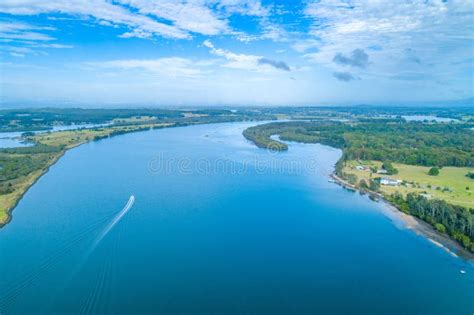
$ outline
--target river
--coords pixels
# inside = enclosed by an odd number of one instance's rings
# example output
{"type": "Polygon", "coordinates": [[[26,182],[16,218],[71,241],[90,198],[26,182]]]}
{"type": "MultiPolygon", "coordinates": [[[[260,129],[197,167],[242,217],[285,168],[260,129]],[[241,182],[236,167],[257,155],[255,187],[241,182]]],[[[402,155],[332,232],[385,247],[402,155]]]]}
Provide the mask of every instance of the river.
{"type": "Polygon", "coordinates": [[[86,144],[67,152],[26,194],[14,211],[12,222],[0,230],[0,314],[43,313],[171,313],[366,314],[472,314],[474,310],[474,268],[472,264],[455,257],[403,226],[402,222],[384,214],[386,206],[329,182],[328,177],[341,154],[339,150],[317,144],[290,144],[287,152],[272,153],[254,146],[242,137],[241,132],[253,123],[227,123],[155,130],[129,134],[86,144]]]}

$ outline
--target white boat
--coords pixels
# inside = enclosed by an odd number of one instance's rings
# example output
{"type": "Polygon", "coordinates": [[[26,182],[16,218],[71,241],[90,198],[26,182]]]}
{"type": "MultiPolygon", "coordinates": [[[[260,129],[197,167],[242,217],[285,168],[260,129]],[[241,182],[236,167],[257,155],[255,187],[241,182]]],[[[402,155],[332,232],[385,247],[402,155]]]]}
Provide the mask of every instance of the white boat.
{"type": "Polygon", "coordinates": [[[462,274],[465,274],[467,272],[463,270],[460,270],[461,275],[462,274]]]}

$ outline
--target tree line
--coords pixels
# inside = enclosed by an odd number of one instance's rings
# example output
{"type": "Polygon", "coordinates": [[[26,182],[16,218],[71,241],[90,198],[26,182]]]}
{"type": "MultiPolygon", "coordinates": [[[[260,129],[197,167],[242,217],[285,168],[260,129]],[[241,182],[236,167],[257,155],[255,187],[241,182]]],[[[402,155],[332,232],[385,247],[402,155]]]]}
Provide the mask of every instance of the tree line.
{"type": "Polygon", "coordinates": [[[388,199],[398,206],[400,210],[413,215],[429,223],[436,228],[439,232],[448,234],[471,252],[474,252],[474,212],[463,207],[449,204],[443,200],[435,199],[429,199],[422,195],[410,193],[404,198],[400,193],[396,192],[388,199]]]}
{"type": "Polygon", "coordinates": [[[287,146],[283,144],[279,145],[270,136],[279,135],[281,140],[309,143],[320,143],[343,149],[344,153],[344,159],[348,160],[353,159],[387,161],[413,165],[430,166],[440,167],[445,166],[470,167],[474,166],[474,132],[469,124],[426,124],[419,122],[405,122],[389,123],[377,120],[370,122],[355,122],[351,123],[331,122],[295,122],[273,123],[248,128],[243,134],[246,138],[260,147],[287,150],[287,146]]]}

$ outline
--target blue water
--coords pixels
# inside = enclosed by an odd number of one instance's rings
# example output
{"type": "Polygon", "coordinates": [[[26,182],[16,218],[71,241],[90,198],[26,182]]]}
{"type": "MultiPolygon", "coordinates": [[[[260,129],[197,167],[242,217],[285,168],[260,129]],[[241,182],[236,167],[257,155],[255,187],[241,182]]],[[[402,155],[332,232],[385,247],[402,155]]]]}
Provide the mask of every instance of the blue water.
{"type": "Polygon", "coordinates": [[[404,115],[403,118],[407,121],[433,121],[444,123],[455,122],[459,122],[459,120],[458,119],[442,117],[439,117],[431,115],[404,115]]]}
{"type": "MultiPolygon", "coordinates": [[[[30,142],[24,141],[21,136],[25,132],[0,132],[0,148],[12,148],[17,147],[30,146],[34,144],[30,142]]],[[[46,130],[32,131],[37,134],[42,133],[60,131],[82,129],[86,129],[105,126],[110,125],[108,122],[103,124],[78,124],[66,125],[62,126],[62,125],[53,126],[52,130],[46,130]]]]}
{"type": "Polygon", "coordinates": [[[0,131],[0,148],[8,148],[17,147],[28,146],[33,145],[33,143],[25,142],[21,137],[22,132],[9,132],[1,133],[0,131]]]}
{"type": "Polygon", "coordinates": [[[68,152],[28,192],[14,211],[13,221],[0,231],[0,314],[45,313],[195,313],[262,314],[472,314],[474,310],[474,269],[472,265],[447,253],[386,216],[384,206],[327,181],[341,151],[321,145],[290,144],[289,152],[271,153],[253,146],[241,136],[242,130],[252,123],[235,123],[164,129],[124,135],[84,145],[68,152]],[[135,201],[129,210],[125,206],[133,194],[135,201]]]}

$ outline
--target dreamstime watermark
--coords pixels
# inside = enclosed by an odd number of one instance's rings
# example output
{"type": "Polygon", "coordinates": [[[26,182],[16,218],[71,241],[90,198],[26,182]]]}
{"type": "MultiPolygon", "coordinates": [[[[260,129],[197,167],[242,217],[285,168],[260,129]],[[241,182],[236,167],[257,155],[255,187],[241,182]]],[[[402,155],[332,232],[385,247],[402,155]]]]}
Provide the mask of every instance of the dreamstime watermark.
{"type": "Polygon", "coordinates": [[[150,173],[157,175],[169,175],[173,174],[194,175],[213,175],[217,174],[234,175],[241,175],[249,173],[258,174],[287,174],[292,175],[314,173],[318,170],[318,162],[314,159],[306,159],[304,160],[281,156],[273,152],[265,156],[257,155],[251,156],[241,159],[235,159],[223,157],[214,158],[204,157],[199,158],[182,156],[180,157],[165,157],[162,153],[150,158],[147,168],[150,173]]]}

